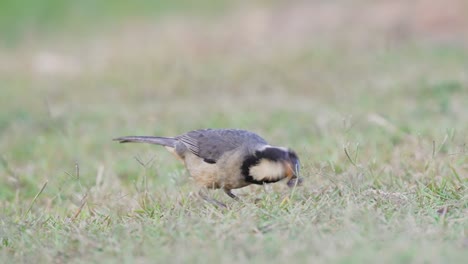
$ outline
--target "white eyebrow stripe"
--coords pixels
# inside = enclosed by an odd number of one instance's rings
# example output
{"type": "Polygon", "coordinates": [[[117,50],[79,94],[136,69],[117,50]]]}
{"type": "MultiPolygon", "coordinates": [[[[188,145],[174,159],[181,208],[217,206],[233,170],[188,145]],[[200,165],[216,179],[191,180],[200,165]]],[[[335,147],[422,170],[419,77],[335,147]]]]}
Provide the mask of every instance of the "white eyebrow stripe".
{"type": "Polygon", "coordinates": [[[262,146],[257,150],[263,151],[268,148],[273,148],[282,150],[286,152],[290,151],[289,150],[289,149],[284,147],[280,147],[268,145],[264,145],[262,146]]]}

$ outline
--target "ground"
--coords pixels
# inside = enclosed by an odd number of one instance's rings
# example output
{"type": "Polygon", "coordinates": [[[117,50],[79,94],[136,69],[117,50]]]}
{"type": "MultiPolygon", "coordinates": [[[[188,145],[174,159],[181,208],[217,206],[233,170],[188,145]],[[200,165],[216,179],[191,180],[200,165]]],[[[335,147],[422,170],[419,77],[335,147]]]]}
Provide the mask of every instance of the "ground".
{"type": "Polygon", "coordinates": [[[441,5],[431,1],[240,1],[236,4],[204,0],[190,7],[170,2],[137,1],[133,9],[120,0],[109,6],[95,6],[94,1],[82,1],[72,7],[48,0],[49,6],[20,6],[4,1],[0,23],[4,37],[0,41],[0,262],[78,263],[113,262],[138,263],[194,262],[315,263],[463,263],[468,257],[468,146],[468,8],[464,1],[451,0],[441,5]],[[237,203],[219,190],[209,194],[229,205],[229,209],[218,208],[199,199],[194,185],[181,163],[163,148],[149,145],[120,145],[111,139],[127,135],[178,135],[194,128],[245,128],[258,133],[274,145],[289,146],[297,152],[301,160],[304,185],[291,190],[282,182],[268,186],[249,187],[235,191],[243,200],[237,203]]]}

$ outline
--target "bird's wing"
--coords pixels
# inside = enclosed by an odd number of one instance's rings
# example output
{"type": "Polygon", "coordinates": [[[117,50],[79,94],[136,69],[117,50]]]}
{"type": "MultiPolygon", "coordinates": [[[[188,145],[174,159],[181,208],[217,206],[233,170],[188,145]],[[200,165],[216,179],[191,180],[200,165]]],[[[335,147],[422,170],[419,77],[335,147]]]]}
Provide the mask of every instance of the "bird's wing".
{"type": "Polygon", "coordinates": [[[214,163],[226,152],[244,145],[263,145],[268,143],[266,141],[255,133],[243,130],[227,129],[207,129],[203,130],[199,130],[191,131],[175,138],[186,145],[189,150],[194,154],[202,158],[209,163],[214,163]]]}

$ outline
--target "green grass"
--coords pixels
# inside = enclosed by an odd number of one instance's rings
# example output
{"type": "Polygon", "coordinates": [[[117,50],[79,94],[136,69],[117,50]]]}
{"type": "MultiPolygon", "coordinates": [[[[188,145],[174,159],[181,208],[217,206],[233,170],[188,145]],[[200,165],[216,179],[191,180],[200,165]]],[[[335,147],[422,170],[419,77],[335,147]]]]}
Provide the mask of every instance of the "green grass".
{"type": "Polygon", "coordinates": [[[0,49],[0,262],[79,263],[152,262],[229,263],[250,261],[256,263],[463,263],[467,258],[468,196],[468,107],[467,50],[460,44],[413,40],[403,40],[391,46],[367,39],[343,49],[343,42],[329,36],[311,43],[303,39],[291,40],[268,31],[256,42],[238,24],[249,19],[239,15],[204,18],[199,14],[188,15],[174,6],[176,16],[162,23],[131,20],[132,13],[111,12],[110,21],[121,19],[127,27],[92,29],[86,35],[74,35],[59,27],[55,33],[0,49]],[[271,143],[294,148],[301,158],[304,186],[290,191],[283,182],[266,187],[256,186],[237,191],[244,201],[235,202],[218,190],[209,194],[229,205],[229,210],[217,208],[200,200],[195,194],[197,190],[181,164],[162,148],[145,145],[120,145],[111,140],[119,135],[176,135],[195,128],[219,128],[228,127],[248,129],[259,133],[271,143]],[[231,28],[230,33],[224,33],[223,27],[231,28]]]}

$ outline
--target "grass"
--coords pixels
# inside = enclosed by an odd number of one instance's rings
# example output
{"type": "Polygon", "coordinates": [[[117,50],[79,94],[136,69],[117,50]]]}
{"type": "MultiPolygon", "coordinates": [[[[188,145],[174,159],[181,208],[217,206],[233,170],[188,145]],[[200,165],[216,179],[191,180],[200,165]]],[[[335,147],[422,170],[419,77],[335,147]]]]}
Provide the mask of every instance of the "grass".
{"type": "Polygon", "coordinates": [[[208,18],[198,14],[178,15],[153,22],[151,18],[134,21],[124,14],[115,15],[124,27],[88,29],[92,33],[74,35],[58,28],[54,34],[0,47],[0,262],[78,263],[111,262],[206,262],[229,263],[237,262],[274,263],[286,262],[343,263],[383,262],[390,263],[464,263],[468,255],[467,221],[468,209],[467,191],[468,79],[466,74],[468,53],[462,42],[441,42],[416,38],[396,39],[391,45],[369,37],[357,40],[341,31],[311,41],[305,37],[285,38],[291,28],[251,28],[255,34],[248,33],[242,25],[261,25],[261,14],[288,9],[264,3],[249,9],[236,9],[208,18]],[[289,146],[297,151],[301,159],[305,185],[290,191],[283,183],[250,187],[237,191],[244,202],[233,202],[219,190],[210,193],[229,205],[229,210],[217,208],[198,199],[194,194],[197,190],[180,163],[162,148],[144,145],[119,145],[110,139],[125,135],[173,135],[204,127],[233,127],[256,131],[273,144],[289,146]]]}
{"type": "Polygon", "coordinates": [[[150,18],[155,20],[173,13],[186,14],[198,14],[209,15],[221,11],[228,6],[226,1],[198,0],[187,3],[183,1],[175,1],[159,0],[155,1],[143,0],[136,0],[131,3],[121,0],[111,1],[107,0],[99,1],[84,0],[79,2],[66,0],[65,1],[55,0],[26,1],[20,2],[13,0],[7,0],[0,2],[0,31],[2,34],[2,39],[0,43],[13,46],[29,39],[43,38],[47,36],[51,36],[65,30],[74,34],[86,35],[95,28],[109,28],[121,26],[120,22],[133,18],[150,18]]]}

